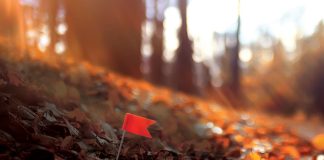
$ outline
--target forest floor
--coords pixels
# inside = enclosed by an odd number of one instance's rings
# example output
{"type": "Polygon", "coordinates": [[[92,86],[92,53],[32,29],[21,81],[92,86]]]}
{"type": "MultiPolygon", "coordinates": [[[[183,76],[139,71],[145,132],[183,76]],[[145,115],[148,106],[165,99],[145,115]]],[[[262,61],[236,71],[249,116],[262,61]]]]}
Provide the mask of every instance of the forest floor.
{"type": "Polygon", "coordinates": [[[53,63],[49,63],[40,59],[35,59],[28,57],[17,59],[8,57],[7,54],[0,54],[0,159],[58,159],[115,159],[122,134],[121,128],[125,113],[132,113],[158,121],[149,130],[153,138],[149,139],[127,133],[122,150],[120,159],[244,159],[248,160],[269,159],[323,159],[324,139],[321,135],[313,138],[313,134],[307,131],[307,123],[300,123],[292,120],[250,112],[240,112],[220,106],[216,103],[172,91],[165,88],[157,87],[145,82],[124,77],[84,62],[76,62],[66,59],[57,60],[53,63]],[[291,130],[291,125],[303,124],[302,131],[291,130]]]}

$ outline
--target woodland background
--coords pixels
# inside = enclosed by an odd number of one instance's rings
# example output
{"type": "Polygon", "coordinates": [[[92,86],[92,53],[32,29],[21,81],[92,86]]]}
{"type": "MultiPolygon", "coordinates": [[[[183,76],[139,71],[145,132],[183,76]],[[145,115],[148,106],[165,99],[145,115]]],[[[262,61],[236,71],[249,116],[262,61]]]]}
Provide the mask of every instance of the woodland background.
{"type": "MultiPolygon", "coordinates": [[[[191,2],[186,0],[170,1],[148,0],[149,1],[135,0],[130,1],[124,0],[115,1],[109,0],[49,0],[45,1],[27,0],[4,0],[0,7],[4,14],[0,14],[0,35],[1,45],[10,46],[8,50],[15,50],[19,54],[29,53],[40,56],[45,52],[50,55],[59,54],[61,58],[72,57],[86,60],[105,67],[120,74],[139,79],[143,79],[157,85],[166,86],[172,89],[215,100],[221,103],[238,108],[245,107],[290,114],[301,110],[310,113],[324,113],[324,73],[323,69],[324,53],[324,27],[323,22],[319,22],[314,32],[308,36],[297,35],[294,41],[297,47],[292,51],[288,51],[281,39],[274,37],[265,30],[260,35],[259,40],[246,46],[240,45],[240,26],[242,20],[238,14],[233,30],[222,34],[216,33],[212,36],[222,43],[222,46],[215,44],[215,48],[223,48],[221,56],[214,56],[207,61],[198,61],[193,58],[196,51],[194,44],[199,42],[188,35],[186,7],[191,2]],[[175,56],[169,61],[165,60],[166,44],[164,33],[168,32],[166,25],[164,14],[166,10],[172,3],[176,3],[181,22],[175,33],[178,45],[172,50],[175,56]],[[246,52],[248,60],[240,59],[240,54],[246,52]]],[[[217,21],[217,19],[211,19],[208,21],[217,21]]],[[[239,12],[237,9],[232,12],[239,12]]]]}

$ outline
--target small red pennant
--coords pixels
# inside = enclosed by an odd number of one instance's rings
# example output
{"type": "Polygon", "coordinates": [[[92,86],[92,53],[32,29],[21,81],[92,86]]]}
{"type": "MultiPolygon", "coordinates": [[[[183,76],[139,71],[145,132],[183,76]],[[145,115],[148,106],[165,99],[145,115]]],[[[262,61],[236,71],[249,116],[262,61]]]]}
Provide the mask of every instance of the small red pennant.
{"type": "Polygon", "coordinates": [[[128,113],[126,113],[123,124],[122,129],[128,132],[142,136],[149,138],[153,138],[152,137],[147,129],[149,126],[155,123],[156,123],[156,121],[132,114],[128,113]]]}

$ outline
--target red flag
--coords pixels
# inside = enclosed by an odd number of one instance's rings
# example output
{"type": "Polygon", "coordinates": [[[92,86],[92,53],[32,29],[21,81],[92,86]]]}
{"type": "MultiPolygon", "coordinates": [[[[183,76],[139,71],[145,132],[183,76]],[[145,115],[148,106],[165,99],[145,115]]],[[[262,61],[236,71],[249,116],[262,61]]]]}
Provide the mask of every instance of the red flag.
{"type": "Polygon", "coordinates": [[[123,124],[122,129],[128,132],[142,136],[149,138],[152,138],[150,134],[147,129],[150,125],[154,124],[156,121],[132,114],[128,113],[126,113],[123,124]]]}

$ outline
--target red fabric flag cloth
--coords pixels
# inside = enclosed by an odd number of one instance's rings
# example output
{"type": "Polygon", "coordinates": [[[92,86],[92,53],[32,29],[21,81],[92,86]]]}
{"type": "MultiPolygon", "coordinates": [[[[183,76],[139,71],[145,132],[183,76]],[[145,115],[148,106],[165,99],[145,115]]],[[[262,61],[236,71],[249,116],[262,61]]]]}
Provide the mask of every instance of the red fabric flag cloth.
{"type": "Polygon", "coordinates": [[[149,126],[155,123],[156,123],[156,121],[132,114],[128,113],[126,113],[123,124],[122,129],[128,132],[142,136],[149,138],[152,138],[150,134],[147,129],[149,126]]]}

